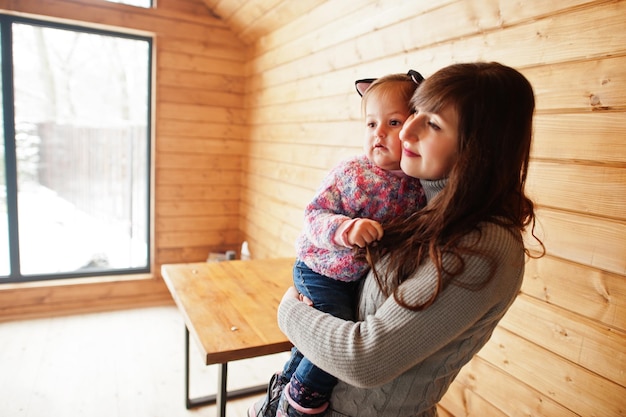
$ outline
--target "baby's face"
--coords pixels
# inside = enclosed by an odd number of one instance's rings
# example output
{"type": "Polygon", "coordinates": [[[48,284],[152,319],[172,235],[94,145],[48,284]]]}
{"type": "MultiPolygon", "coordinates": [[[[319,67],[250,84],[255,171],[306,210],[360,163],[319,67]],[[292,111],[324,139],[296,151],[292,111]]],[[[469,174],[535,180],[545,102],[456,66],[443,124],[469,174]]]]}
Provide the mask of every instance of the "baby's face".
{"type": "Polygon", "coordinates": [[[365,123],[366,123],[364,148],[366,155],[372,162],[381,168],[387,170],[399,170],[402,151],[401,143],[399,137],[399,133],[404,123],[409,116],[409,111],[407,103],[399,95],[389,94],[379,94],[368,98],[365,109],[365,123]]]}

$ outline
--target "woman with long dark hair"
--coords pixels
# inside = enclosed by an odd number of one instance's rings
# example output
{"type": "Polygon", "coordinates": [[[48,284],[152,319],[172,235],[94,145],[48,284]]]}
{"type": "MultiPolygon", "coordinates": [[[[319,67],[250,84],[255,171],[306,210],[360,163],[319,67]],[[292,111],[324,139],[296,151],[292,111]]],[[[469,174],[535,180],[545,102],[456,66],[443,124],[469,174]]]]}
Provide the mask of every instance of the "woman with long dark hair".
{"type": "MultiPolygon", "coordinates": [[[[384,226],[384,237],[364,253],[372,267],[360,291],[355,321],[342,320],[311,308],[292,287],[285,294],[278,310],[279,325],[296,347],[317,366],[338,378],[326,415],[331,417],[392,416],[435,416],[437,404],[461,369],[487,342],[496,326],[515,299],[521,286],[526,258],[530,254],[523,241],[523,234],[534,237],[535,216],[533,203],[524,192],[531,144],[534,98],[532,87],[524,76],[512,68],[496,63],[453,64],[437,72],[421,83],[412,99],[413,113],[405,123],[400,134],[403,150],[401,168],[406,174],[421,179],[427,198],[427,205],[406,218],[398,218],[384,226]]],[[[285,389],[278,404],[277,416],[307,415],[293,406],[285,389]]]]}

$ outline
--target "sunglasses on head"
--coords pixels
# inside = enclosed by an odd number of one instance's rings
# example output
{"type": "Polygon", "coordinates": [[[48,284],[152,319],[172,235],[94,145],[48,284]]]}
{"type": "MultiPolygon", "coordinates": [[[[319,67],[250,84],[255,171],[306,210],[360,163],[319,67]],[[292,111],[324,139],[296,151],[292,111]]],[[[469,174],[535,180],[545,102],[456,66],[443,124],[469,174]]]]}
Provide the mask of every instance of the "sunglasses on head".
{"type": "MultiPolygon", "coordinates": [[[[362,96],[365,92],[377,78],[365,78],[367,79],[362,79],[355,81],[355,87],[359,95],[362,96]]],[[[407,74],[412,80],[418,86],[425,78],[418,72],[414,70],[409,70],[407,74]]]]}

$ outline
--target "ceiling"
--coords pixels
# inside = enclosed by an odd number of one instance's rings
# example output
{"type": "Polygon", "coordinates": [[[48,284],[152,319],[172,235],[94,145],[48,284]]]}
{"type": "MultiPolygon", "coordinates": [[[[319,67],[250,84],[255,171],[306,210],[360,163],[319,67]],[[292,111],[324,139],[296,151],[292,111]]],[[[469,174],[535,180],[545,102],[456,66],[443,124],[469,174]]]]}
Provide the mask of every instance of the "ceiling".
{"type": "Polygon", "coordinates": [[[328,0],[198,0],[205,4],[215,15],[222,19],[245,44],[252,44],[259,38],[289,23],[296,18],[308,12],[328,0]]]}

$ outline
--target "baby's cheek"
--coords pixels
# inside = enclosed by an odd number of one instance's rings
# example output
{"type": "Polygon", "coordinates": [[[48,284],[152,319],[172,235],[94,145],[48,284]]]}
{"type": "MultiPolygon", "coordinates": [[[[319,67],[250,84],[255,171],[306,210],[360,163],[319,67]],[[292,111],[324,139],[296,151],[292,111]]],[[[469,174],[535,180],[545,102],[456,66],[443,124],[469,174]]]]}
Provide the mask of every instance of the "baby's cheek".
{"type": "Polygon", "coordinates": [[[389,146],[389,150],[392,158],[397,161],[401,161],[402,149],[402,142],[396,137],[389,146]]]}

